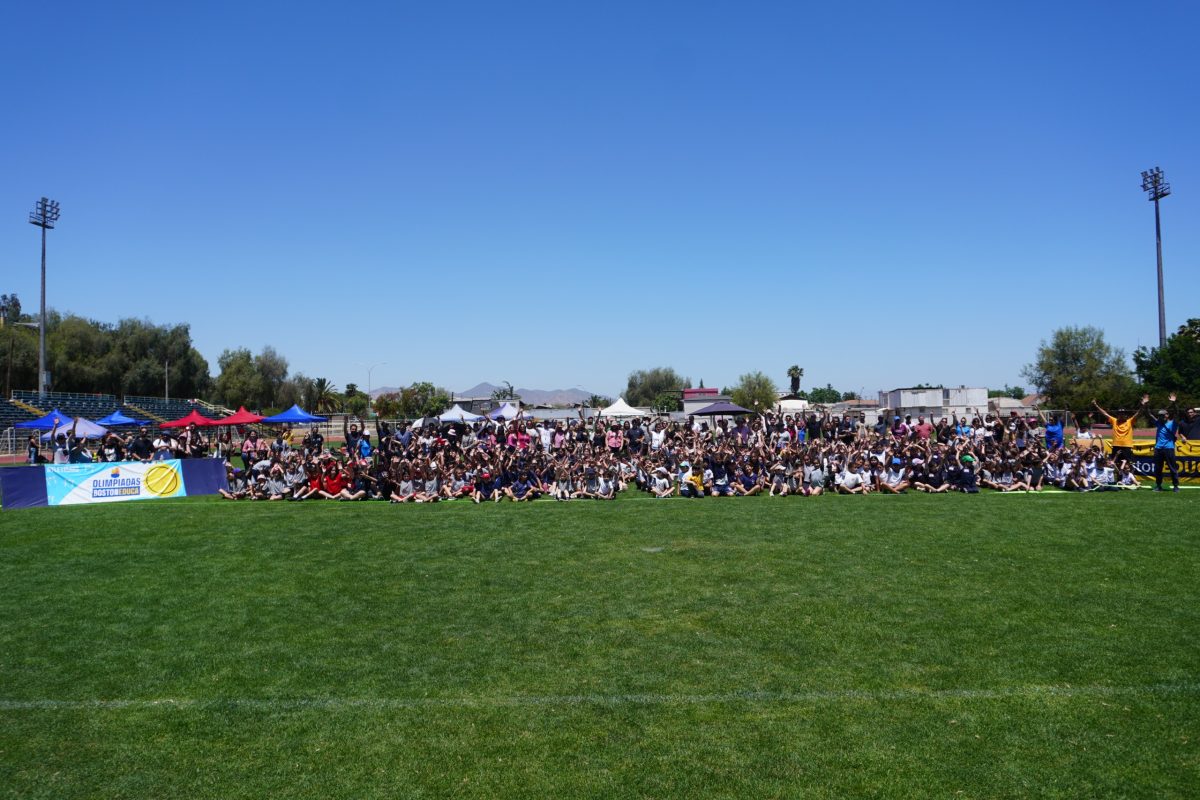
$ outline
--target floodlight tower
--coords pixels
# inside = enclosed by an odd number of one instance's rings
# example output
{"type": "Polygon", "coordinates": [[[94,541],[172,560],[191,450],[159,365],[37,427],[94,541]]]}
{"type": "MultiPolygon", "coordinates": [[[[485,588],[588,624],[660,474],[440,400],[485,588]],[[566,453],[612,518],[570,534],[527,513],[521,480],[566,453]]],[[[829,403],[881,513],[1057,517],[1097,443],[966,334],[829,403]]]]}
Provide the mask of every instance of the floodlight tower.
{"type": "Polygon", "coordinates": [[[47,391],[46,368],[46,235],[47,229],[53,229],[60,216],[59,202],[43,197],[36,203],[35,211],[30,213],[28,222],[41,228],[41,292],[39,326],[39,364],[38,387],[39,402],[44,400],[47,391]]]}
{"type": "Polygon", "coordinates": [[[1166,331],[1161,232],[1159,201],[1170,194],[1170,185],[1166,182],[1162,169],[1157,167],[1141,173],[1142,181],[1142,189],[1149,194],[1148,199],[1154,203],[1155,213],[1158,291],[1158,310],[1160,347],[1164,347],[1166,343],[1166,331]]]}

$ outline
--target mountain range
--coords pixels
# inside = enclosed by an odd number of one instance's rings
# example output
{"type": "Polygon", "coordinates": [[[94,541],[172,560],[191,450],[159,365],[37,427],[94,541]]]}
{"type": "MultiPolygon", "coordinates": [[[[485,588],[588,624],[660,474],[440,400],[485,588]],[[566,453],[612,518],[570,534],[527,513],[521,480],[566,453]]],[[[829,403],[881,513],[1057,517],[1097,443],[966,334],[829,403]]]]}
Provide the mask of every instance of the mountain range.
{"type": "MultiPolygon", "coordinates": [[[[526,388],[516,388],[515,391],[523,403],[534,405],[549,405],[568,406],[585,402],[595,393],[579,388],[545,390],[526,388]]],[[[487,382],[482,382],[468,389],[454,393],[456,397],[466,397],[470,398],[489,397],[501,387],[487,382]]],[[[372,390],[371,395],[377,397],[382,394],[401,391],[398,387],[385,387],[372,390]]]]}

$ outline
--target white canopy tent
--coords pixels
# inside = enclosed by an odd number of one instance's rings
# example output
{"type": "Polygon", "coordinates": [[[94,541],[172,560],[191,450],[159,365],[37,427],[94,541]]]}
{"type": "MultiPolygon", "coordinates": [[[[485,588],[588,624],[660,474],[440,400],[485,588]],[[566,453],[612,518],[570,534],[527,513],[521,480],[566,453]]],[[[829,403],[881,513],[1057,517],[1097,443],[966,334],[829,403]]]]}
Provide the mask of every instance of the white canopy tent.
{"type": "Polygon", "coordinates": [[[492,420],[497,420],[502,417],[507,421],[515,420],[521,414],[521,410],[519,406],[507,401],[498,407],[487,413],[487,417],[492,420]]]}
{"type": "Polygon", "coordinates": [[[623,418],[638,417],[645,416],[643,412],[627,404],[623,398],[619,398],[616,402],[600,411],[598,416],[613,418],[623,418]]]}
{"type": "MultiPolygon", "coordinates": [[[[101,439],[109,433],[107,429],[83,417],[77,417],[70,426],[57,428],[57,434],[65,434],[70,436],[73,428],[77,437],[89,439],[101,439]]],[[[52,430],[42,434],[41,439],[46,442],[51,439],[51,435],[56,432],[52,430]]]]}
{"type": "Polygon", "coordinates": [[[442,422],[475,422],[484,418],[464,409],[457,403],[436,418],[442,422]]]}

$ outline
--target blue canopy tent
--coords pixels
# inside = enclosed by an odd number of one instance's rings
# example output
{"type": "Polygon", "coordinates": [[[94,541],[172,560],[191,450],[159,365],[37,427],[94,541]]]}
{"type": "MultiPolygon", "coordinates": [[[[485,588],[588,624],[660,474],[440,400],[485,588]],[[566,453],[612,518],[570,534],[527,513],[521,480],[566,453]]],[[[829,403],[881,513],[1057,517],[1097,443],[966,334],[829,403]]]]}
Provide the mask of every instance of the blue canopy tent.
{"type": "Polygon", "coordinates": [[[133,419],[127,416],[118,409],[108,415],[95,421],[99,425],[109,427],[124,425],[148,425],[149,421],[133,419]]]}
{"type": "Polygon", "coordinates": [[[280,423],[305,424],[321,422],[325,422],[328,418],[311,414],[303,410],[297,405],[293,405],[291,408],[273,416],[263,418],[260,422],[267,423],[280,423]]]}
{"type": "Polygon", "coordinates": [[[38,419],[15,423],[14,427],[20,429],[29,429],[48,430],[56,427],[69,429],[75,420],[56,408],[54,408],[51,412],[38,419]]]}

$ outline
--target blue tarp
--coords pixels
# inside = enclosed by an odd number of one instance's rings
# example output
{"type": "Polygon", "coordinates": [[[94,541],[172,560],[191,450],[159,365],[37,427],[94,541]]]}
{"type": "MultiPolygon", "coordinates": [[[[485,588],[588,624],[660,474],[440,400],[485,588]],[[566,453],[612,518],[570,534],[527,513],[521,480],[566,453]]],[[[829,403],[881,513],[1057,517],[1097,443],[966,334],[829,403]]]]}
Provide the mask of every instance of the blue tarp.
{"type": "Polygon", "coordinates": [[[273,416],[264,418],[261,422],[268,423],[282,423],[301,424],[321,422],[327,421],[327,417],[318,416],[306,412],[297,405],[293,405],[290,409],[273,416]]]}
{"type": "Polygon", "coordinates": [[[38,419],[16,423],[13,427],[21,429],[29,429],[50,430],[56,426],[60,428],[65,428],[69,430],[74,421],[73,419],[55,407],[54,409],[43,417],[38,419]]]}

